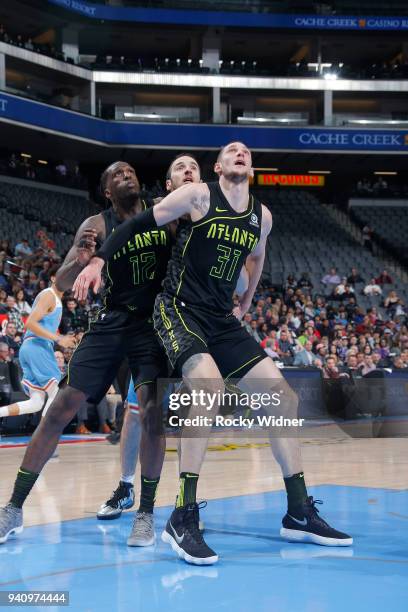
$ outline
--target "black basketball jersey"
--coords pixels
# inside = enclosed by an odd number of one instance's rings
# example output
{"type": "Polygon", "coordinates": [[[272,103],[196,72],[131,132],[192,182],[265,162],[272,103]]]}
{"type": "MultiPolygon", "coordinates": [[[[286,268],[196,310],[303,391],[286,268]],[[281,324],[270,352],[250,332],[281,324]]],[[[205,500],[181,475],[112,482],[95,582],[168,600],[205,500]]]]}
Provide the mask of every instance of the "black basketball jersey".
{"type": "Polygon", "coordinates": [[[185,304],[215,313],[230,313],[233,306],[233,294],[243,265],[247,257],[255,248],[259,241],[261,232],[262,210],[261,203],[250,194],[247,210],[241,213],[236,212],[231,206],[222,191],[218,182],[206,184],[210,191],[210,207],[205,217],[196,222],[180,220],[177,232],[177,237],[163,286],[165,292],[172,295],[185,304]]]}
{"type": "MultiPolygon", "coordinates": [[[[119,308],[125,308],[143,316],[151,314],[156,296],[160,290],[165,273],[171,250],[171,239],[167,226],[136,234],[109,259],[106,266],[104,300],[105,306],[112,309],[119,308]]],[[[105,223],[107,238],[121,222],[116,216],[112,208],[102,212],[105,223]]],[[[149,206],[146,202],[142,201],[144,211],[149,206]]]]}

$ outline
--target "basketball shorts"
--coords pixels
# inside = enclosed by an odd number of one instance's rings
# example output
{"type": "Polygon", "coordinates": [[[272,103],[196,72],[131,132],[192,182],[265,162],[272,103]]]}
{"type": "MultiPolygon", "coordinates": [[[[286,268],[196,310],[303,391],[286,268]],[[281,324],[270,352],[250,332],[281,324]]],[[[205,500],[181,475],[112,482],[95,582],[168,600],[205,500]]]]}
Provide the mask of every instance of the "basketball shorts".
{"type": "Polygon", "coordinates": [[[104,396],[112,383],[123,360],[127,358],[130,370],[132,374],[135,389],[144,384],[155,382],[158,377],[167,376],[168,368],[165,354],[157,339],[153,326],[151,318],[139,318],[133,313],[122,310],[110,310],[102,309],[98,315],[97,320],[91,323],[88,330],[75,350],[69,363],[66,381],[68,385],[85,393],[89,402],[97,404],[104,396]]]}
{"type": "Polygon", "coordinates": [[[155,329],[168,357],[175,376],[181,376],[182,367],[189,357],[198,353],[209,353],[216,363],[224,379],[232,378],[239,379],[246,375],[254,365],[264,359],[267,355],[256,341],[242,326],[233,314],[218,314],[187,306],[179,300],[167,294],[159,294],[156,299],[153,319],[155,329]]]}
{"type": "Polygon", "coordinates": [[[137,395],[133,381],[133,378],[131,377],[129,385],[127,397],[128,407],[131,412],[135,413],[139,413],[139,407],[137,395]]]}
{"type": "Polygon", "coordinates": [[[58,367],[54,354],[54,342],[42,338],[30,337],[24,340],[19,352],[19,359],[23,374],[22,384],[26,392],[38,390],[47,391],[51,384],[60,381],[62,375],[58,367]]]}

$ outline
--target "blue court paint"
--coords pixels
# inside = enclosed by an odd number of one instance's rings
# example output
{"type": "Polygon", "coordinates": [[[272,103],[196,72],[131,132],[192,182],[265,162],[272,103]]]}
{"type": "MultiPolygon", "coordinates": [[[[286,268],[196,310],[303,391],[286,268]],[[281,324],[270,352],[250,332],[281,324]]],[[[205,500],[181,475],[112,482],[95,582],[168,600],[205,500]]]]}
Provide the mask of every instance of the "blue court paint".
{"type": "MultiPolygon", "coordinates": [[[[397,612],[407,611],[408,577],[408,491],[329,486],[312,487],[310,493],[325,501],[322,514],[333,525],[352,534],[356,540],[353,548],[331,548],[285,543],[279,536],[280,522],[285,505],[284,491],[215,500],[202,512],[208,543],[220,554],[220,563],[211,567],[194,567],[176,559],[170,549],[159,540],[154,547],[144,549],[128,548],[125,543],[131,526],[132,512],[113,522],[99,522],[92,518],[28,528],[17,538],[0,547],[0,589],[25,590],[50,589],[70,591],[70,607],[57,609],[82,612],[92,611],[142,612],[169,611],[198,612],[211,610],[269,612],[374,612],[382,610],[397,612]]],[[[156,525],[158,534],[169,514],[170,508],[156,509],[156,525]]]]}

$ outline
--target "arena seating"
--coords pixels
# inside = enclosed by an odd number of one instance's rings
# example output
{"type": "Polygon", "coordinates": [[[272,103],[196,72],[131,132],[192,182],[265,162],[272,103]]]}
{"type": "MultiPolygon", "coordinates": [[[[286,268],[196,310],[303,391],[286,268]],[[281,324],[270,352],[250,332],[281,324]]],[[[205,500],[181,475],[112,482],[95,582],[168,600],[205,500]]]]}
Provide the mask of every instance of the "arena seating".
{"type": "Polygon", "coordinates": [[[374,232],[378,240],[400,260],[403,265],[408,266],[408,247],[407,243],[408,229],[408,206],[388,206],[375,206],[371,207],[365,206],[352,206],[351,213],[354,219],[361,225],[368,225],[374,232]]]}
{"type": "MultiPolygon", "coordinates": [[[[274,221],[273,230],[269,238],[269,243],[263,277],[265,281],[278,285],[282,284],[289,274],[294,274],[297,279],[302,272],[308,272],[314,287],[314,292],[323,291],[321,280],[331,266],[336,266],[339,276],[348,276],[352,267],[356,267],[367,283],[373,276],[377,276],[386,267],[383,260],[366,250],[335,222],[313,194],[297,191],[281,190],[257,194],[271,209],[274,221]]],[[[407,302],[408,289],[404,283],[395,277],[393,289],[397,290],[400,296],[407,302]]],[[[361,295],[362,286],[356,289],[359,304],[366,308],[375,305],[372,298],[361,295]]],[[[398,236],[406,236],[408,227],[408,214],[406,213],[407,225],[399,227],[398,236]]],[[[399,218],[395,215],[393,223],[389,234],[394,237],[399,218]]]]}
{"type": "Polygon", "coordinates": [[[36,234],[41,227],[47,229],[47,233],[55,242],[57,246],[57,251],[61,254],[65,253],[70,247],[75,233],[82,220],[96,212],[95,205],[90,202],[83,197],[24,186],[5,183],[0,183],[0,213],[2,230],[1,232],[2,238],[7,238],[12,242],[19,240],[24,236],[33,245],[36,234]]]}

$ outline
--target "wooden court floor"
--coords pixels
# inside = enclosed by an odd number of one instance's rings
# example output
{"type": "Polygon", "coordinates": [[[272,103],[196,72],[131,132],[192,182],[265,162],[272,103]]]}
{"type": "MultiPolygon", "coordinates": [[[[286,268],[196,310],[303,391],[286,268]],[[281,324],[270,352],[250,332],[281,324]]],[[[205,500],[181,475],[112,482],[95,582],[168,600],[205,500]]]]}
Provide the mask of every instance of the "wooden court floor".
{"type": "MultiPolygon", "coordinates": [[[[92,516],[116,487],[120,475],[119,446],[113,446],[104,441],[59,445],[59,457],[49,461],[25,505],[24,520],[26,526],[50,523],[92,516]]],[[[326,484],[401,490],[408,488],[408,440],[404,438],[369,438],[353,439],[340,430],[326,438],[322,430],[302,441],[302,454],[306,481],[309,486],[326,484]]],[[[283,483],[278,466],[272,456],[267,440],[262,438],[250,439],[232,436],[211,438],[199,483],[198,498],[207,500],[274,491],[283,489],[283,483]]],[[[157,506],[167,506],[174,503],[178,485],[178,463],[174,439],[167,442],[166,456],[157,498],[157,506]]],[[[25,448],[0,448],[0,505],[8,500],[16,474],[24,453],[25,448]]],[[[140,470],[138,465],[135,489],[138,496],[140,470]]],[[[330,508],[325,506],[324,513],[330,513],[330,508]]]]}

